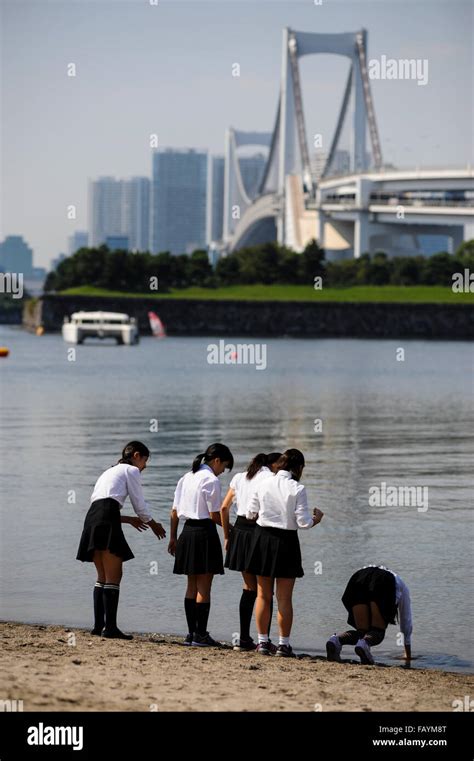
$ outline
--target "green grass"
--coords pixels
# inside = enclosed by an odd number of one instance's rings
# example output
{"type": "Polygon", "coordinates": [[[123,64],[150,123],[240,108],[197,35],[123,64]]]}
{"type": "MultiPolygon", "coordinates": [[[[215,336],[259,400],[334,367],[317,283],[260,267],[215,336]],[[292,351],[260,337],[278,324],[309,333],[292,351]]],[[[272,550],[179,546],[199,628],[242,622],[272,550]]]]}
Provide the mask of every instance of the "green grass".
{"type": "Polygon", "coordinates": [[[144,298],[171,299],[238,300],[275,301],[300,301],[345,302],[359,303],[370,302],[401,303],[474,303],[474,293],[453,293],[450,287],[436,286],[356,286],[344,288],[325,288],[318,290],[302,285],[239,285],[212,289],[195,287],[179,290],[174,288],[168,293],[161,294],[156,292],[140,293],[121,292],[86,286],[72,288],[62,291],[60,295],[144,298]]]}

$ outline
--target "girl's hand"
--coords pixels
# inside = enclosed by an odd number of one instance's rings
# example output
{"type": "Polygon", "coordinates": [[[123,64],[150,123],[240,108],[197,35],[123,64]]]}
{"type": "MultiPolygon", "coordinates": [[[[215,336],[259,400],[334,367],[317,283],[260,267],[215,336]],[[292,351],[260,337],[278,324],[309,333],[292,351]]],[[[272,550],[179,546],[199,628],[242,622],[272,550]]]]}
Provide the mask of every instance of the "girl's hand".
{"type": "Polygon", "coordinates": [[[225,538],[227,539],[224,539],[224,548],[226,552],[227,552],[229,544],[229,538],[225,538]]]}
{"type": "Polygon", "coordinates": [[[322,511],[317,508],[314,508],[313,513],[313,526],[314,526],[321,522],[322,518],[323,518],[324,514],[322,511]]]}
{"type": "Polygon", "coordinates": [[[171,539],[169,542],[168,549],[168,553],[172,555],[173,556],[175,556],[176,548],[176,539],[171,539]]]}
{"type": "Polygon", "coordinates": [[[144,531],[148,529],[148,524],[142,521],[142,519],[137,516],[131,516],[128,522],[133,526],[139,531],[144,531]]]}
{"type": "Polygon", "coordinates": [[[156,522],[152,520],[149,525],[151,526],[153,532],[157,537],[160,540],[166,537],[166,532],[161,523],[156,522]]]}

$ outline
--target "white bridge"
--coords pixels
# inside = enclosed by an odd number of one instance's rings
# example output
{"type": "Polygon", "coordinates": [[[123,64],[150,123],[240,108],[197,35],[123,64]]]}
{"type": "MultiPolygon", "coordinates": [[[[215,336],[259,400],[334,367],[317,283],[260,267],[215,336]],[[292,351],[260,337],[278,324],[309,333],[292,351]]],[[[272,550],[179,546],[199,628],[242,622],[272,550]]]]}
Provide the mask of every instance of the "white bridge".
{"type": "Polygon", "coordinates": [[[223,243],[227,251],[274,240],[299,252],[315,237],[330,258],[359,257],[362,253],[383,250],[389,254],[416,253],[419,248],[418,236],[424,234],[448,236],[453,250],[463,241],[465,225],[474,224],[474,172],[471,168],[405,171],[384,168],[367,67],[367,34],[365,30],[353,33],[327,34],[297,32],[284,28],[280,94],[273,133],[244,132],[230,128],[226,134],[223,243]],[[311,165],[306,134],[298,60],[304,55],[331,53],[348,57],[351,63],[335,131],[321,176],[317,182],[311,165]],[[242,179],[239,163],[239,150],[243,145],[268,147],[268,157],[259,191],[255,198],[248,198],[242,179]],[[350,115],[351,121],[350,173],[340,176],[331,176],[331,169],[339,147],[342,129],[350,115]],[[367,133],[371,151],[366,151],[367,133]]]}

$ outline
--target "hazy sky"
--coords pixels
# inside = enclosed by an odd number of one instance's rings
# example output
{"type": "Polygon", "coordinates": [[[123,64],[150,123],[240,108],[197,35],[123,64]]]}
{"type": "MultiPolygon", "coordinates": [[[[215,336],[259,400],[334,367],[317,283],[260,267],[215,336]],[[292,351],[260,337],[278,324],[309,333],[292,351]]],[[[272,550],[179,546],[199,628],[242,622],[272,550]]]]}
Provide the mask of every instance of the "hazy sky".
{"type": "MultiPolygon", "coordinates": [[[[222,154],[226,126],[265,131],[272,130],[278,97],[282,30],[285,24],[299,31],[344,32],[368,28],[368,59],[382,57],[428,59],[429,81],[425,87],[414,81],[371,80],[384,160],[400,166],[464,166],[473,160],[473,3],[459,0],[344,2],[325,0],[318,6],[311,0],[158,0],[156,7],[147,0],[67,0],[1,1],[1,203],[0,236],[22,234],[35,251],[35,265],[45,266],[66,247],[67,236],[76,229],[87,229],[87,180],[101,175],[151,175],[150,133],[157,133],[161,146],[198,147],[222,154]],[[67,220],[67,204],[77,205],[77,220],[67,220]],[[77,77],[67,77],[67,64],[76,64],[77,77]],[[232,77],[232,64],[240,63],[241,77],[232,77]]],[[[346,58],[318,54],[300,61],[308,134],[321,133],[328,147],[340,105],[349,64],[346,58]]]]}

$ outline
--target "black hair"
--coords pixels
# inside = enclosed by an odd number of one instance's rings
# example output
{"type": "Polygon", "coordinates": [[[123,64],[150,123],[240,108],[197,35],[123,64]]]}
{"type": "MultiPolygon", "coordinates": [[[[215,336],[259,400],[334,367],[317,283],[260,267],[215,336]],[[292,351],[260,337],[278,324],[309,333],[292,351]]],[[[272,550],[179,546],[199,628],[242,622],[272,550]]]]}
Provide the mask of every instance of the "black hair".
{"type": "Polygon", "coordinates": [[[283,453],[279,452],[272,452],[267,455],[267,466],[271,468],[272,465],[279,460],[283,453]]]}
{"type": "Polygon", "coordinates": [[[228,469],[232,470],[234,462],[232,453],[226,445],[220,443],[216,443],[209,446],[204,453],[197,455],[194,459],[192,466],[192,472],[196,473],[204,460],[205,465],[215,458],[220,458],[222,462],[229,462],[228,469]]]}
{"type": "Polygon", "coordinates": [[[256,475],[263,466],[268,466],[268,456],[264,453],[259,453],[252,459],[248,466],[246,476],[247,479],[250,480],[256,475]]]}
{"type": "Polygon", "coordinates": [[[293,448],[286,450],[276,462],[276,470],[286,470],[290,472],[295,480],[299,481],[301,470],[305,465],[305,461],[303,453],[300,450],[293,448]]]}
{"type": "Polygon", "coordinates": [[[130,441],[124,448],[122,452],[121,458],[119,459],[118,464],[133,464],[133,454],[137,452],[143,457],[150,457],[150,451],[146,445],[139,441],[130,441]]]}

